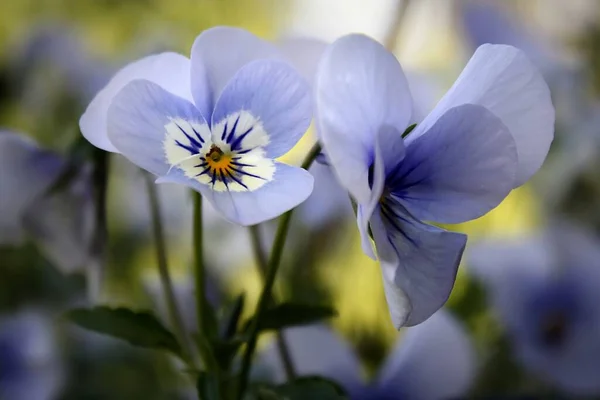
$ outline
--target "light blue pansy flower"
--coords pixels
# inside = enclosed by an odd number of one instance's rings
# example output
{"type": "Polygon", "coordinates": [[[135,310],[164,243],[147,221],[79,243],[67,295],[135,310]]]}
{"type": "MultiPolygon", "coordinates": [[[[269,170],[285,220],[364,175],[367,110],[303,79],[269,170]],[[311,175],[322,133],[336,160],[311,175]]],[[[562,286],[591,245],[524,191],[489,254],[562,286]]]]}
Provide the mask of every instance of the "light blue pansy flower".
{"type": "Polygon", "coordinates": [[[484,45],[477,50],[454,85],[431,112],[406,138],[402,137],[411,119],[412,100],[406,79],[396,58],[375,41],[363,35],[349,35],[338,40],[327,48],[321,62],[316,81],[317,122],[326,152],[339,180],[358,203],[358,221],[365,253],[374,257],[369,235],[369,224],[381,264],[384,286],[393,323],[398,328],[422,323],[445,303],[451,291],[466,241],[466,235],[446,231],[422,222],[457,223],[480,217],[498,205],[512,189],[524,183],[543,163],[553,138],[554,112],[548,88],[539,73],[519,50],[509,46],[484,45]]]}
{"type": "Polygon", "coordinates": [[[84,269],[92,260],[93,256],[90,251],[90,245],[95,227],[93,202],[89,168],[83,166],[77,175],[66,186],[59,188],[53,187],[67,167],[67,161],[56,153],[40,148],[32,139],[7,131],[0,131],[0,219],[0,245],[21,245],[27,236],[32,239],[53,264],[64,272],[68,273],[84,269]]]}
{"type": "Polygon", "coordinates": [[[600,394],[600,310],[600,247],[597,240],[590,234],[567,225],[563,225],[538,236],[502,241],[488,241],[474,245],[468,254],[469,272],[485,286],[492,308],[510,336],[515,357],[528,370],[549,384],[572,395],[582,396],[600,394]]]}
{"type": "Polygon", "coordinates": [[[313,179],[309,172],[274,161],[293,147],[307,129],[311,121],[312,109],[310,86],[298,71],[285,61],[285,51],[240,29],[220,27],[204,31],[196,40],[192,48],[191,59],[175,53],[164,53],[143,58],[121,69],[90,104],[80,121],[81,132],[92,144],[108,151],[118,151],[135,164],[157,175],[159,183],[172,182],[184,184],[202,193],[226,219],[244,225],[252,225],[275,217],[304,201],[312,191],[313,179]]]}
{"type": "MultiPolygon", "coordinates": [[[[348,343],[325,326],[314,326],[291,328],[284,331],[296,371],[300,376],[317,375],[332,379],[342,385],[351,399],[364,400],[436,400],[455,398],[466,395],[474,380],[476,373],[476,360],[474,348],[465,330],[455,318],[444,310],[440,310],[427,321],[419,326],[407,329],[394,347],[374,380],[369,383],[365,383],[360,362],[348,343]]],[[[271,345],[262,353],[255,371],[262,370],[262,374],[279,383],[285,382],[285,372],[276,345],[271,345]]]]}
{"type": "Polygon", "coordinates": [[[49,321],[41,313],[34,311],[24,311],[17,314],[0,318],[0,398],[10,400],[50,400],[55,398],[62,386],[64,373],[60,359],[56,351],[56,344],[49,321]]]}

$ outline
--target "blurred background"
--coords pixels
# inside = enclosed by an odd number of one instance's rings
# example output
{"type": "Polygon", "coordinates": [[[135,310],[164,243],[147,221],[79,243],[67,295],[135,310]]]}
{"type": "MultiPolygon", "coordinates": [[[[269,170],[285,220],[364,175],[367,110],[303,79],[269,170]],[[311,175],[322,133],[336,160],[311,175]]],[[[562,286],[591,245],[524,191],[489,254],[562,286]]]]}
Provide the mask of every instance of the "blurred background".
{"type": "MultiPolygon", "coordinates": [[[[50,191],[53,202],[27,206],[9,198],[23,165],[11,165],[11,147],[0,142],[0,213],[23,221],[23,226],[0,225],[0,400],[77,399],[162,399],[195,398],[179,365],[162,353],[131,348],[126,343],[76,328],[62,317],[66,309],[97,303],[163,312],[143,173],[119,155],[111,155],[107,179],[107,214],[101,216],[89,197],[88,182],[99,182],[87,162],[98,155],[82,144],[77,121],[92,98],[122,66],[144,55],[169,50],[187,55],[196,36],[203,30],[218,25],[240,26],[274,42],[285,36],[305,36],[329,42],[349,32],[364,32],[386,45],[400,60],[420,108],[428,112],[451,85],[480,43],[510,44],[523,49],[542,72],[551,89],[557,115],[555,140],[544,166],[530,183],[514,191],[496,210],[476,221],[446,228],[469,234],[469,243],[447,311],[458,320],[474,350],[473,372],[458,397],[529,396],[540,398],[600,398],[600,278],[600,157],[600,1],[596,0],[161,0],[6,0],[0,7],[0,129],[34,140],[43,152],[32,163],[55,158],[77,166],[75,175],[50,191]],[[94,223],[105,219],[107,235],[94,223]]],[[[363,379],[372,380],[404,332],[396,332],[390,321],[378,265],[362,253],[350,203],[325,166],[315,165],[316,190],[295,216],[277,289],[283,298],[332,305],[340,313],[330,324],[361,361],[363,379]]],[[[250,316],[261,286],[247,230],[224,221],[209,208],[205,209],[206,255],[211,277],[208,289],[213,305],[223,305],[244,291],[250,316]]],[[[191,294],[191,195],[182,187],[160,185],[159,194],[169,248],[168,258],[184,313],[193,317],[191,294]]],[[[310,144],[311,131],[284,160],[299,165],[310,144]]],[[[274,223],[261,225],[265,252],[274,234],[274,223]]],[[[439,359],[450,357],[440,350],[439,359]]]]}

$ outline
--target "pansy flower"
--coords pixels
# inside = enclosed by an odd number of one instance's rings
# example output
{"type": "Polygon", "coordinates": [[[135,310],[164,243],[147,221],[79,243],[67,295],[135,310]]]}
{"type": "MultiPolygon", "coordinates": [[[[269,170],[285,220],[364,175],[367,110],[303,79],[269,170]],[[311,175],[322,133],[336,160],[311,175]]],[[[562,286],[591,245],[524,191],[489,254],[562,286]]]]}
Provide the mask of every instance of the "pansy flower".
{"type": "Polygon", "coordinates": [[[528,371],[538,377],[547,384],[574,396],[600,395],[600,291],[600,245],[593,235],[569,225],[561,225],[536,236],[506,240],[488,241],[474,244],[467,254],[469,271],[487,290],[490,305],[507,333],[516,359],[528,371]]]}
{"type": "Polygon", "coordinates": [[[38,312],[27,310],[14,315],[0,317],[0,398],[10,400],[50,400],[56,398],[64,380],[64,373],[61,362],[56,350],[57,346],[50,323],[46,317],[38,312]]]}
{"type": "Polygon", "coordinates": [[[520,51],[510,46],[484,45],[477,50],[454,85],[431,112],[411,132],[409,128],[413,104],[406,79],[396,58],[378,43],[364,35],[347,35],[330,45],[323,56],[316,79],[317,123],[328,158],[338,178],[358,204],[358,223],[365,253],[374,257],[370,236],[372,235],[381,265],[385,291],[393,323],[398,328],[422,323],[445,303],[451,291],[466,242],[466,236],[437,228],[424,222],[458,223],[480,217],[498,205],[512,189],[526,182],[543,163],[553,138],[554,112],[548,88],[540,74],[520,51]]]}
{"type": "MultiPolygon", "coordinates": [[[[410,328],[401,336],[374,379],[368,383],[363,379],[364,374],[357,356],[350,345],[327,327],[318,325],[286,329],[284,333],[289,347],[292,361],[299,376],[317,375],[326,377],[337,382],[346,390],[350,399],[365,400],[387,399],[392,400],[437,400],[459,398],[467,394],[476,376],[476,363],[475,350],[463,326],[450,313],[440,310],[424,323],[416,327],[410,328]]],[[[285,372],[277,347],[273,344],[262,353],[255,370],[256,374],[279,383],[285,382],[285,372]]]]}
{"type": "Polygon", "coordinates": [[[158,182],[172,182],[184,184],[200,192],[228,220],[243,225],[252,225],[275,217],[304,201],[312,191],[313,179],[307,171],[275,161],[296,144],[311,123],[312,107],[310,85],[302,75],[285,60],[290,48],[279,48],[237,28],[218,27],[202,32],[194,42],[190,58],[174,53],[164,53],[143,58],[121,69],[90,104],[80,121],[81,132],[93,145],[106,150],[119,152],[135,164],[159,177],[158,182]]]}
{"type": "Polygon", "coordinates": [[[41,148],[32,140],[22,135],[7,131],[0,131],[0,210],[0,245],[21,245],[28,236],[39,246],[45,256],[58,268],[66,273],[85,269],[93,259],[90,246],[95,228],[94,215],[94,207],[89,168],[83,165],[77,175],[65,185],[57,185],[58,181],[67,167],[68,161],[57,153],[41,148]]]}

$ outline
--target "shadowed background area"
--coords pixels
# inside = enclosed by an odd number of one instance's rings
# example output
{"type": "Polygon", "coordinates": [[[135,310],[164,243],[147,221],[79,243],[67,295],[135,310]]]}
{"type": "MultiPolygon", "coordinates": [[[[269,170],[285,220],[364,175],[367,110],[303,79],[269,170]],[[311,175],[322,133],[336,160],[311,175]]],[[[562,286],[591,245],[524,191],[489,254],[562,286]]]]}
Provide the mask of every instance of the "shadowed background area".
{"type": "MultiPolygon", "coordinates": [[[[87,399],[193,399],[196,395],[181,364],[161,352],[130,347],[124,342],[78,328],[64,318],[67,309],[98,304],[153,310],[168,323],[157,270],[145,174],[119,154],[110,155],[101,169],[90,167],[103,157],[80,136],[78,121],[93,97],[124,64],[153,53],[172,51],[187,55],[198,33],[219,24],[241,27],[263,38],[277,41],[293,35],[331,42],[348,32],[366,33],[395,53],[408,79],[420,121],[450,87],[477,47],[485,43],[507,44],[520,48],[540,70],[549,86],[556,111],[555,138],[544,166],[529,183],[513,191],[499,207],[478,220],[445,228],[469,234],[469,241],[453,292],[444,310],[422,325],[397,332],[391,323],[377,263],[363,253],[350,200],[327,166],[316,163],[310,170],[316,180],[313,194],[295,213],[276,289],[282,299],[303,303],[332,305],[339,315],[313,331],[295,328],[287,332],[299,372],[324,374],[351,386],[353,398],[363,399],[376,384],[389,396],[399,384],[406,398],[434,399],[447,397],[535,396],[542,398],[600,397],[600,253],[600,177],[598,166],[600,143],[600,2],[593,0],[564,1],[558,0],[169,0],[8,0],[0,13],[0,347],[0,400],[87,399]],[[30,170],[42,170],[54,176],[53,183],[36,193],[27,177],[30,170]],[[449,386],[446,392],[427,391],[427,385],[449,386]],[[106,213],[98,203],[99,194],[106,194],[106,213]],[[38,201],[41,192],[48,201],[38,201]]],[[[268,251],[276,230],[274,220],[259,226],[264,243],[253,243],[247,228],[230,224],[208,205],[204,210],[205,255],[209,276],[207,290],[210,302],[218,309],[245,292],[246,307],[243,319],[251,316],[262,285],[252,247],[268,251]]],[[[167,256],[184,319],[191,330],[195,313],[192,272],[192,201],[188,188],[159,184],[158,194],[168,248],[167,256]]],[[[255,375],[281,379],[281,361],[271,353],[271,336],[259,342],[261,358],[255,375]]],[[[316,135],[312,127],[291,152],[281,158],[288,163],[299,166],[316,135]]]]}

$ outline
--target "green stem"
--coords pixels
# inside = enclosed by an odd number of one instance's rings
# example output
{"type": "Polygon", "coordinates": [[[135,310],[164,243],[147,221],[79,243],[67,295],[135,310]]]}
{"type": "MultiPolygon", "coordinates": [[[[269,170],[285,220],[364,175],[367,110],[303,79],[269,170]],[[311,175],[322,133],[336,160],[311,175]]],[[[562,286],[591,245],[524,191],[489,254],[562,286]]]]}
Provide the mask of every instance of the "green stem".
{"type": "MultiPolygon", "coordinates": [[[[259,225],[253,225],[249,227],[251,243],[259,272],[264,281],[265,280],[268,264],[267,266],[268,261],[265,253],[262,247],[262,240],[259,225]]],[[[291,381],[296,378],[296,374],[290,350],[284,335],[281,331],[277,331],[276,336],[276,341],[279,353],[281,357],[286,375],[287,379],[291,381]]],[[[274,299],[272,299],[271,303],[275,303],[274,299]]]]}
{"type": "Polygon", "coordinates": [[[171,324],[176,331],[178,337],[182,344],[185,361],[189,366],[197,368],[194,354],[192,350],[192,346],[191,341],[186,332],[173,288],[172,281],[168,267],[167,253],[159,201],[156,185],[150,175],[145,173],[146,184],[149,200],[153,233],[155,244],[158,270],[165,299],[167,303],[171,324]]]}
{"type": "MultiPolygon", "coordinates": [[[[283,214],[279,221],[278,227],[269,260],[264,286],[260,297],[255,316],[252,321],[250,329],[250,337],[243,356],[241,373],[237,396],[238,400],[242,399],[248,383],[250,368],[254,352],[256,348],[261,320],[271,299],[271,293],[280,264],[281,258],[286,240],[289,226],[293,212],[293,209],[283,214]]],[[[312,164],[321,150],[321,147],[317,142],[309,152],[301,166],[304,169],[308,169],[312,164]]]]}
{"type": "Polygon", "coordinates": [[[193,192],[194,200],[193,240],[194,267],[195,277],[196,309],[198,330],[202,335],[205,331],[205,322],[204,318],[205,300],[205,271],[203,255],[203,234],[202,203],[202,196],[198,192],[193,192]]]}
{"type": "Polygon", "coordinates": [[[88,268],[87,290],[91,301],[96,302],[99,298],[104,276],[104,268],[106,260],[106,244],[108,239],[107,224],[107,200],[108,182],[110,161],[109,154],[103,150],[94,148],[92,153],[93,163],[92,178],[94,191],[95,215],[94,215],[96,227],[90,246],[90,255],[92,260],[96,260],[88,268]]]}

